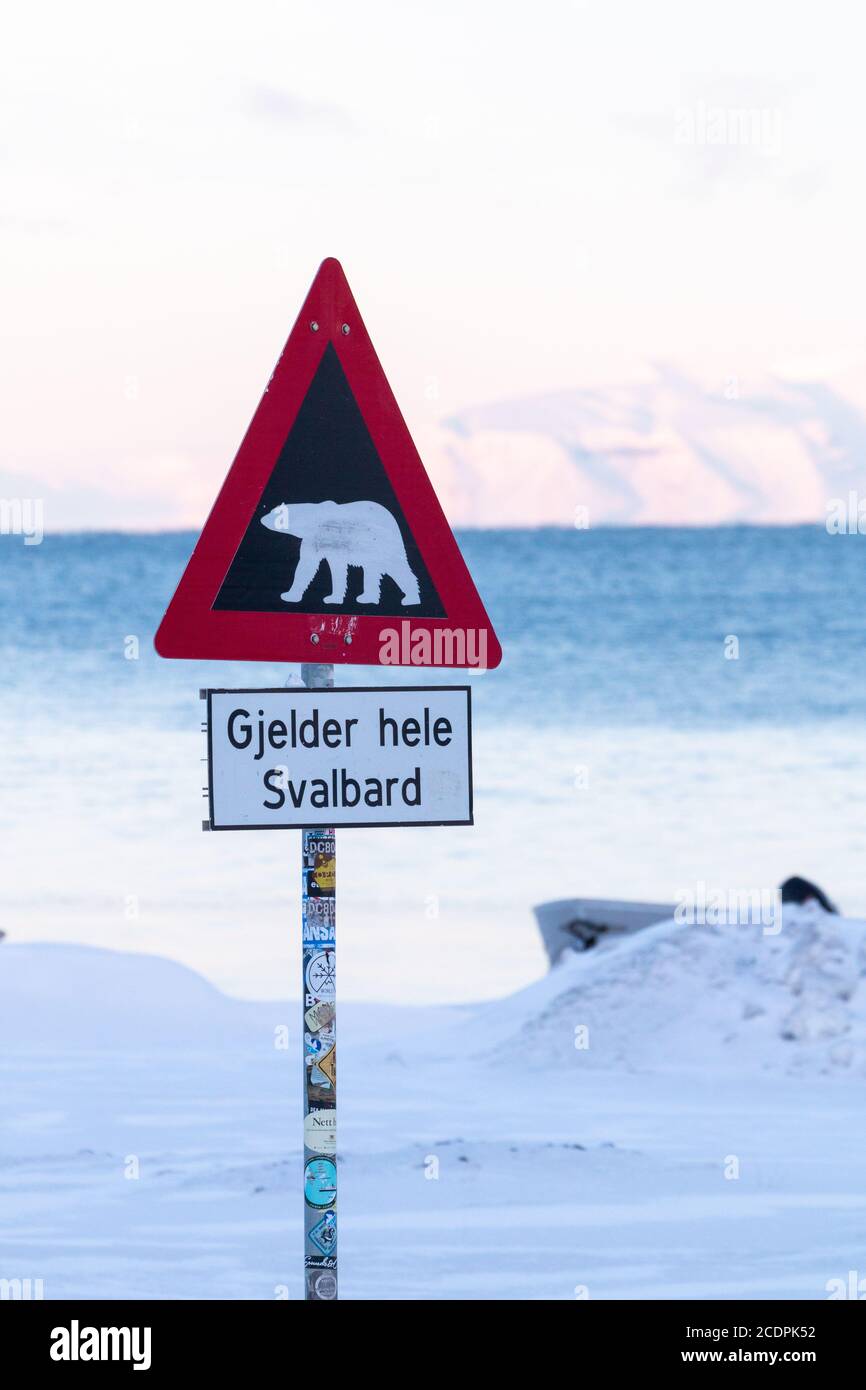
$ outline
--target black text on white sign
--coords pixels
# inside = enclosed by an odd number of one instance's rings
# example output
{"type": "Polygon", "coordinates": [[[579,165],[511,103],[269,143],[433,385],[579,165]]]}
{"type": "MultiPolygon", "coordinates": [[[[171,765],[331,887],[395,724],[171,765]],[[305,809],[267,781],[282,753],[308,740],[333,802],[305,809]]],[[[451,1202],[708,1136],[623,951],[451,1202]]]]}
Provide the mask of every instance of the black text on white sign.
{"type": "Polygon", "coordinates": [[[210,827],[216,829],[472,824],[472,798],[470,688],[437,686],[404,688],[208,690],[208,724],[210,827]]]}

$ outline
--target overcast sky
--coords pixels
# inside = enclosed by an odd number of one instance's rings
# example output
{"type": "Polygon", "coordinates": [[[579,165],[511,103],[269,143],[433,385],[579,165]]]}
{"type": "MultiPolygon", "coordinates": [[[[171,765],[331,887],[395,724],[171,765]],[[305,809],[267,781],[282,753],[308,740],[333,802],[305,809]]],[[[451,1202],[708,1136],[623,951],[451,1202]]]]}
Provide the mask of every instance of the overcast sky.
{"type": "Polygon", "coordinates": [[[864,364],[864,96],[861,9],[853,3],[590,3],[347,2],[125,5],[20,5],[6,17],[0,54],[3,428],[0,482],[6,494],[67,486],[73,511],[106,488],[131,509],[176,486],[166,524],[197,513],[213,497],[321,258],[339,256],[409,423],[416,432],[465,405],[632,375],[650,361],[674,360],[714,381],[755,371],[856,378],[864,364]]]}

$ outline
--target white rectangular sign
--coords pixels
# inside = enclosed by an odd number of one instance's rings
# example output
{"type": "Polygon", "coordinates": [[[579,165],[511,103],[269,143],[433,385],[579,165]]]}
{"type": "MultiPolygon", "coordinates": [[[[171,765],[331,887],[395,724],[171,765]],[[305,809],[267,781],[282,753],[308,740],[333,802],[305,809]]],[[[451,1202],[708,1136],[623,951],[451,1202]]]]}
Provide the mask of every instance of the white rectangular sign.
{"type": "Polygon", "coordinates": [[[210,825],[213,830],[315,827],[472,824],[471,719],[469,686],[376,688],[207,690],[210,825]]]}

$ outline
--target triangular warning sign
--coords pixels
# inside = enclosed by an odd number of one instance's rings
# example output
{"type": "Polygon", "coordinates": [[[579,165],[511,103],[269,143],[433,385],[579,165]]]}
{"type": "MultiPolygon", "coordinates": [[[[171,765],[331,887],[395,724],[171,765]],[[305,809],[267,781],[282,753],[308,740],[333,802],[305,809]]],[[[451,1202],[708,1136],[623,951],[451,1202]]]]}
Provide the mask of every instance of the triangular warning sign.
{"type": "Polygon", "coordinates": [[[154,644],[163,657],[493,668],[502,660],[500,646],[372,346],[339,262],[328,258],[320,269],[157,633],[154,644]]]}

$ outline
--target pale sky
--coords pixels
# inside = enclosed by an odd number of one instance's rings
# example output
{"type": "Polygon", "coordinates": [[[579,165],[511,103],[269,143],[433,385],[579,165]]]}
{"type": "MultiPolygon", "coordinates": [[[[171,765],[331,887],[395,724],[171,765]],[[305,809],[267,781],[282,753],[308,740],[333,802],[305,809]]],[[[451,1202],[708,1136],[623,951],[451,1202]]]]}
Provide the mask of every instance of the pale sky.
{"type": "Polygon", "coordinates": [[[630,377],[650,361],[675,361],[719,379],[759,370],[852,378],[866,363],[862,264],[866,233],[862,140],[866,124],[862,9],[853,3],[593,3],[367,2],[111,5],[22,5],[6,15],[0,61],[0,232],[3,286],[1,491],[55,493],[71,524],[83,524],[90,496],[122,526],[143,506],[168,526],[204,513],[223,477],[320,260],[339,256],[410,427],[418,434],[463,406],[630,377]]]}

